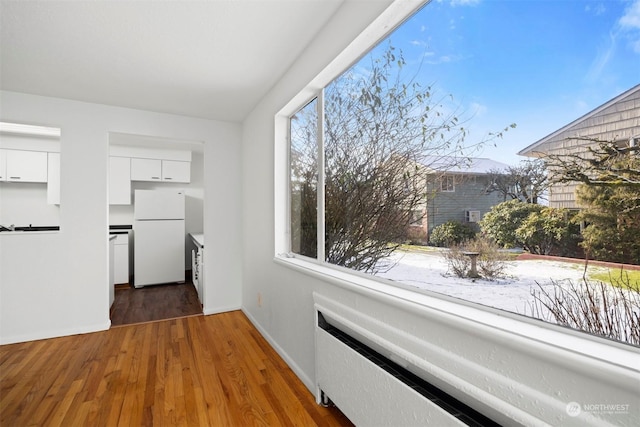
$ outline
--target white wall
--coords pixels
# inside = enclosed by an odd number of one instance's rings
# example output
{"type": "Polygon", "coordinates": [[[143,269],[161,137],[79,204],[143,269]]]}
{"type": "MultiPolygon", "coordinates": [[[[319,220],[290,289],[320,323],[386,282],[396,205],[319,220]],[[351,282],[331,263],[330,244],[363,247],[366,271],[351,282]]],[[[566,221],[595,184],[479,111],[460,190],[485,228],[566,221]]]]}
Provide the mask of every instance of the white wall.
{"type": "Polygon", "coordinates": [[[0,343],[8,343],[104,329],[109,328],[108,285],[108,210],[107,199],[108,135],[109,131],[143,135],[160,135],[175,139],[205,141],[204,189],[204,231],[212,247],[204,254],[207,280],[203,301],[205,312],[210,313],[239,308],[241,303],[240,198],[240,127],[236,124],[220,122],[8,92],[1,92],[1,121],[61,127],[61,181],[60,232],[51,234],[0,235],[0,343]]]}
{"type": "Polygon", "coordinates": [[[311,80],[352,42],[360,32],[388,6],[391,1],[346,3],[340,8],[330,23],[305,51],[303,55],[243,123],[243,217],[244,233],[243,256],[243,309],[285,358],[301,379],[311,388],[314,381],[313,305],[311,291],[330,288],[326,283],[292,271],[274,263],[274,143],[274,118],[277,112],[306,86],[311,80]]]}
{"type": "MultiPolygon", "coordinates": [[[[611,345],[583,334],[568,333],[528,320],[484,310],[436,296],[418,298],[419,303],[408,302],[415,298],[415,292],[396,290],[368,279],[354,280],[352,274],[332,279],[312,265],[279,260],[274,257],[274,248],[282,249],[282,236],[273,224],[285,222],[284,199],[279,191],[285,171],[274,167],[286,145],[286,138],[275,130],[274,119],[280,110],[319,73],[382,8],[383,4],[358,3],[358,14],[353,15],[343,8],[284,77],[243,122],[242,149],[243,175],[243,310],[311,391],[315,393],[314,292],[340,302],[369,316],[381,325],[389,324],[399,331],[407,331],[407,337],[418,336],[423,360],[437,384],[472,401],[487,414],[510,425],[533,425],[547,422],[552,425],[606,425],[588,413],[572,419],[566,413],[567,402],[608,403],[606,397],[598,394],[602,389],[619,404],[632,404],[628,420],[640,421],[636,386],[638,379],[637,352],[628,346],[611,345]]],[[[386,393],[383,389],[370,392],[386,393]]]]}
{"type": "Polygon", "coordinates": [[[59,225],[59,206],[47,203],[47,184],[43,183],[14,183],[0,182],[0,224],[7,225],[13,224],[16,226],[27,226],[31,224],[35,226],[55,226],[59,225]]]}

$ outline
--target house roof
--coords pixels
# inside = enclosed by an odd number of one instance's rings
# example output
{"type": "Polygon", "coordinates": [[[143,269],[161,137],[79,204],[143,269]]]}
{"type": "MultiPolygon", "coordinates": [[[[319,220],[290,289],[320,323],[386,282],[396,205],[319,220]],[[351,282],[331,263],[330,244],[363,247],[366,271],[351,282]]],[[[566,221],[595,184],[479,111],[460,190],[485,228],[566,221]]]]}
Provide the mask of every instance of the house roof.
{"type": "Polygon", "coordinates": [[[447,156],[428,156],[419,163],[434,172],[444,172],[458,174],[484,175],[496,170],[506,170],[510,165],[486,158],[459,157],[447,156]]]}
{"type": "Polygon", "coordinates": [[[519,151],[517,154],[524,156],[530,156],[535,152],[544,150],[536,150],[544,144],[552,140],[556,137],[564,132],[569,131],[595,116],[596,116],[615,104],[622,101],[640,91],[640,84],[626,91],[575,120],[532,144],[519,151]]]}

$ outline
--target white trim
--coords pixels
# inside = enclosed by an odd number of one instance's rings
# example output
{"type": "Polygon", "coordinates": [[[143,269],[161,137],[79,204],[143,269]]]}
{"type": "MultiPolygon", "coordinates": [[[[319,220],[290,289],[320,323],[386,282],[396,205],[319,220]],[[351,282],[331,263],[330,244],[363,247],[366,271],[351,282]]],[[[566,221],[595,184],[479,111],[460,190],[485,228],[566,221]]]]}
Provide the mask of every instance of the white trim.
{"type": "Polygon", "coordinates": [[[60,138],[61,134],[61,130],[60,128],[32,125],[4,122],[0,122],[0,132],[33,136],[47,137],[60,138]]]}
{"type": "Polygon", "coordinates": [[[400,285],[387,279],[361,274],[353,274],[345,269],[332,268],[306,259],[275,257],[274,261],[279,264],[348,290],[379,300],[391,305],[420,313],[426,309],[438,311],[449,320],[458,319],[498,331],[502,331],[525,339],[531,340],[578,354],[582,354],[597,359],[640,373],[638,362],[640,355],[640,348],[609,340],[576,330],[549,323],[533,318],[489,307],[440,294],[400,285]]]}
{"type": "Polygon", "coordinates": [[[217,314],[234,311],[241,310],[242,306],[238,305],[235,305],[231,306],[224,306],[212,308],[211,309],[207,308],[203,308],[203,314],[206,315],[212,315],[217,314]]]}
{"type": "Polygon", "coordinates": [[[324,112],[324,88],[319,93],[316,99],[317,105],[317,144],[318,148],[317,155],[317,170],[318,174],[316,195],[317,199],[317,259],[323,262],[326,258],[325,249],[325,164],[324,112]]]}
{"type": "Polygon", "coordinates": [[[315,396],[316,385],[297,364],[279,344],[271,336],[251,314],[249,311],[243,308],[241,309],[253,325],[278,354],[283,359],[296,375],[303,383],[311,393],[315,396]]]}
{"type": "Polygon", "coordinates": [[[81,327],[77,327],[65,329],[58,329],[50,331],[40,331],[33,333],[10,336],[6,336],[0,335],[1,338],[0,345],[3,345],[16,343],[55,338],[74,335],[98,332],[109,330],[111,326],[111,321],[91,325],[85,325],[81,327]]]}
{"type": "Polygon", "coordinates": [[[595,426],[614,425],[623,419],[633,422],[639,417],[637,385],[640,381],[640,349],[518,315],[488,308],[430,292],[422,292],[387,284],[384,279],[361,276],[297,258],[274,258],[276,263],[347,291],[343,293],[326,288],[313,292],[314,300],[335,317],[339,316],[370,345],[387,357],[408,364],[413,372],[488,416],[506,425],[540,425],[595,426]],[[569,402],[578,402],[585,405],[615,403],[627,405],[627,415],[595,414],[585,411],[577,417],[566,416],[569,402]]]}

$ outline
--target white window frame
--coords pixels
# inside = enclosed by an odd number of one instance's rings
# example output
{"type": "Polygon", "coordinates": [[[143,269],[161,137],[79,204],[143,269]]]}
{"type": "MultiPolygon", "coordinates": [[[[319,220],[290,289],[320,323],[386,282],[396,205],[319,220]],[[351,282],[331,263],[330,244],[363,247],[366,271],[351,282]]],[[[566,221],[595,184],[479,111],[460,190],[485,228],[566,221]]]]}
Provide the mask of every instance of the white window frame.
{"type": "Polygon", "coordinates": [[[455,176],[453,175],[444,175],[440,177],[440,192],[452,193],[455,192],[455,176]],[[450,183],[451,185],[448,184],[450,183]]]}
{"type": "MultiPolygon", "coordinates": [[[[621,378],[626,382],[640,379],[640,371],[637,366],[639,352],[637,348],[532,318],[431,292],[327,263],[323,256],[315,259],[292,254],[290,250],[289,181],[290,160],[288,156],[288,119],[310,99],[320,95],[323,88],[352,65],[374,45],[392,31],[426,2],[395,2],[323,70],[284,106],[275,116],[274,176],[275,183],[274,206],[275,233],[274,238],[274,263],[320,281],[355,293],[370,296],[396,307],[407,305],[410,309],[436,317],[440,316],[464,319],[477,330],[478,335],[502,343],[507,343],[514,339],[525,341],[531,354],[546,354],[555,360],[554,369],[564,369],[568,366],[593,366],[589,371],[590,375],[607,384],[617,383],[621,378]]],[[[541,411],[548,410],[562,412],[565,408],[555,407],[556,403],[543,402],[541,411]]],[[[504,403],[497,402],[493,408],[497,408],[504,403]]],[[[320,170],[324,182],[324,166],[320,170]]],[[[521,366],[525,372],[531,367],[521,366]]],[[[324,213],[324,207],[318,211],[324,213]]],[[[324,219],[319,224],[324,225],[324,219]]]]}

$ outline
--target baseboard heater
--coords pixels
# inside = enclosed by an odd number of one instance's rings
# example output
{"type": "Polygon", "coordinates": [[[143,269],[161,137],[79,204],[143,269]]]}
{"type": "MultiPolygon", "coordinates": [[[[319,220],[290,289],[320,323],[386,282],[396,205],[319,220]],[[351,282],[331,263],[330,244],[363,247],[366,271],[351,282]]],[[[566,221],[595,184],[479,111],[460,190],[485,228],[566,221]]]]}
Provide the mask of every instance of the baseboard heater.
{"type": "Polygon", "coordinates": [[[359,426],[496,426],[500,425],[439,388],[421,378],[328,321],[321,311],[317,311],[316,346],[317,379],[319,390],[319,400],[324,404],[334,404],[353,422],[359,426]]]}

